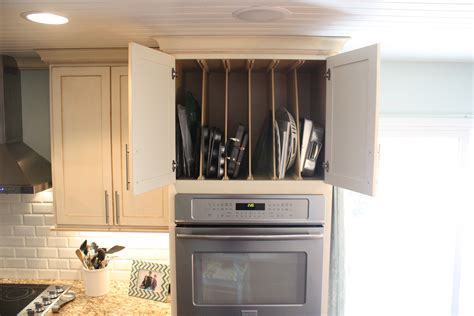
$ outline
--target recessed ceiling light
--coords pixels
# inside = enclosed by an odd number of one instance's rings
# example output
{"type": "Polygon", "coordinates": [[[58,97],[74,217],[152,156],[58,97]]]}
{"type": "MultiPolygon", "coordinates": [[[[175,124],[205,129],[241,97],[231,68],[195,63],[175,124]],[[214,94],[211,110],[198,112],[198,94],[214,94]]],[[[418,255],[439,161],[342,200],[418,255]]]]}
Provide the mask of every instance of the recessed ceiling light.
{"type": "Polygon", "coordinates": [[[56,14],[45,12],[25,12],[21,14],[22,17],[33,22],[45,24],[49,24],[56,25],[65,24],[69,22],[69,19],[63,16],[61,16],[56,14]]]}
{"type": "Polygon", "coordinates": [[[291,15],[290,11],[284,8],[280,7],[256,6],[240,9],[232,13],[233,17],[242,20],[250,22],[274,22],[285,18],[291,15]]]}

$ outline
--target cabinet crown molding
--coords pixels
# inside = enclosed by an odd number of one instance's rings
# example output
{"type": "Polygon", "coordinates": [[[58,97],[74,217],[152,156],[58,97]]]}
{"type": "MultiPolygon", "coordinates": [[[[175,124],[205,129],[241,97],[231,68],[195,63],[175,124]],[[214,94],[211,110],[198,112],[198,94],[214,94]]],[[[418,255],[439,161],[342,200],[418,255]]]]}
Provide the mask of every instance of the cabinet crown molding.
{"type": "Polygon", "coordinates": [[[153,38],[158,44],[160,51],[174,55],[177,59],[196,58],[240,58],[245,59],[250,58],[273,59],[322,59],[335,54],[341,51],[343,46],[351,38],[345,37],[291,36],[197,36],[157,36],[153,38]]]}
{"type": "Polygon", "coordinates": [[[64,49],[40,49],[36,50],[42,61],[48,64],[128,64],[128,48],[66,48],[64,49]]]}

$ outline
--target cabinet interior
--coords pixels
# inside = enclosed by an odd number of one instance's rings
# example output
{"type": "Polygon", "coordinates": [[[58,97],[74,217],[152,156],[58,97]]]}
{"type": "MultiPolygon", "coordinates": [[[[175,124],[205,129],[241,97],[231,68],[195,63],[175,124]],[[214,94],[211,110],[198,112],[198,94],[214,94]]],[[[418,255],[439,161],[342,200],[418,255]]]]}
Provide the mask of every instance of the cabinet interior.
{"type": "MultiPolygon", "coordinates": [[[[185,104],[185,93],[190,92],[200,105],[200,126],[218,127],[222,132],[223,138],[227,141],[236,135],[239,125],[243,125],[248,133],[248,143],[244,152],[244,162],[236,179],[259,180],[278,179],[276,146],[275,115],[280,107],[286,109],[294,118],[297,130],[296,159],[292,167],[286,171],[284,179],[323,179],[324,144],[318,157],[316,170],[312,176],[301,176],[301,158],[300,119],[310,119],[316,126],[325,127],[325,99],[326,89],[324,75],[326,68],[326,60],[231,60],[209,59],[207,60],[176,60],[176,68],[178,76],[176,80],[176,104],[185,104]],[[268,133],[271,127],[271,139],[262,147],[259,143],[259,137],[266,125],[268,133]],[[266,148],[265,154],[269,163],[256,165],[254,159],[261,149],[266,148]]],[[[203,168],[204,146],[200,143],[199,172],[194,179],[217,179],[206,177],[203,168]]],[[[235,180],[227,174],[228,160],[226,158],[223,179],[235,180]]]]}

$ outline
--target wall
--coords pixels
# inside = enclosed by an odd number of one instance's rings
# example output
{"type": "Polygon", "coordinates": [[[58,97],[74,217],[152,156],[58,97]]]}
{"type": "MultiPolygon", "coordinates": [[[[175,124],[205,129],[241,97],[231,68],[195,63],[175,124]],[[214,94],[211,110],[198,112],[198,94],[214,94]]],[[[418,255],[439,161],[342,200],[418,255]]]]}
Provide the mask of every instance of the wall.
{"type": "Polygon", "coordinates": [[[160,233],[120,233],[88,232],[54,232],[49,229],[54,223],[52,198],[52,192],[47,191],[34,195],[0,195],[0,278],[63,279],[81,279],[80,270],[81,265],[74,252],[86,238],[89,242],[95,241],[99,246],[108,248],[116,244],[122,245],[127,248],[116,254],[119,256],[111,261],[111,279],[129,280],[131,263],[131,259],[141,259],[169,263],[168,234],[160,233]]]}
{"type": "Polygon", "coordinates": [[[21,84],[23,135],[23,141],[38,153],[48,160],[51,160],[50,130],[49,101],[49,69],[23,69],[21,72],[21,84]]]}
{"type": "Polygon", "coordinates": [[[468,116],[474,114],[474,63],[412,62],[383,61],[381,65],[380,95],[381,99],[381,114],[388,116],[398,115],[411,116],[468,116]]]}

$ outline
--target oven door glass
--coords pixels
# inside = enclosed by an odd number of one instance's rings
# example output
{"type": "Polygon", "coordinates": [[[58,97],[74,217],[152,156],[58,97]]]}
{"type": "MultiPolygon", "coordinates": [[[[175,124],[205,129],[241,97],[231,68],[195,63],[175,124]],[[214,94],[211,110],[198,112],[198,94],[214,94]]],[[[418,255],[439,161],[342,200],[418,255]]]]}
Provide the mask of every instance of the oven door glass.
{"type": "Polygon", "coordinates": [[[194,298],[194,303],[198,305],[263,305],[272,304],[277,305],[304,304],[306,299],[306,282],[307,254],[303,252],[274,252],[270,253],[244,252],[225,252],[213,253],[199,252],[193,254],[194,298]]]}

